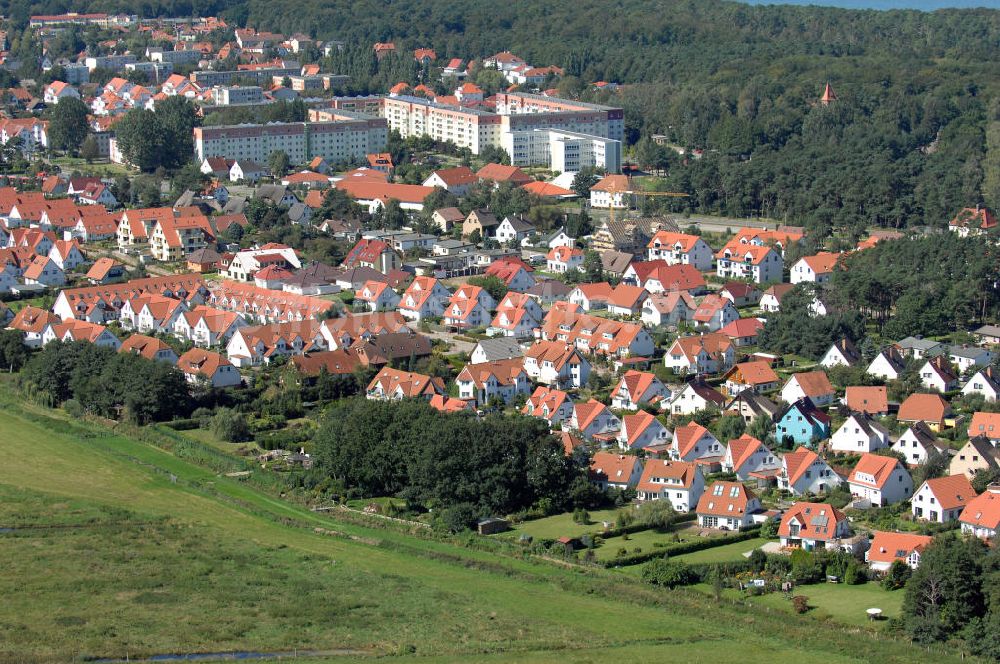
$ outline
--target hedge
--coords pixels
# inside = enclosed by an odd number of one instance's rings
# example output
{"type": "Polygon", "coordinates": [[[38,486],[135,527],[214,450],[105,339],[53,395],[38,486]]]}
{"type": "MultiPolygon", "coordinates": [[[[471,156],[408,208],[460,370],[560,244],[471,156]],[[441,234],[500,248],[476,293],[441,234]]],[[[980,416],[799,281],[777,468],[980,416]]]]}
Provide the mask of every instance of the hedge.
{"type": "Polygon", "coordinates": [[[674,556],[686,554],[753,539],[759,536],[760,527],[755,527],[725,537],[707,538],[680,544],[670,547],[614,558],[603,563],[604,567],[627,566],[643,563],[655,558],[659,558],[665,555],[674,556]]]}
{"type": "Polygon", "coordinates": [[[176,431],[185,431],[198,429],[200,426],[200,421],[193,419],[178,419],[163,423],[165,426],[176,431]]]}

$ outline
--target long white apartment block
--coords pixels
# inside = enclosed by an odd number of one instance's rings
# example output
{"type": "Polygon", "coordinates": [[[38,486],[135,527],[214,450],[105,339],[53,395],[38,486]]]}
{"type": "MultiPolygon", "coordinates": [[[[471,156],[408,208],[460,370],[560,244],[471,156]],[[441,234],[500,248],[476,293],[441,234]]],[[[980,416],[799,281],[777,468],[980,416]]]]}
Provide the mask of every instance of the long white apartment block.
{"type": "Polygon", "coordinates": [[[344,117],[342,112],[340,120],[328,122],[300,122],[198,127],[194,129],[195,154],[200,162],[209,157],[222,157],[234,160],[248,160],[263,164],[274,151],[282,151],[287,154],[292,164],[304,164],[318,156],[331,162],[364,159],[367,154],[384,150],[388,137],[386,122],[383,118],[363,117],[344,117]]]}

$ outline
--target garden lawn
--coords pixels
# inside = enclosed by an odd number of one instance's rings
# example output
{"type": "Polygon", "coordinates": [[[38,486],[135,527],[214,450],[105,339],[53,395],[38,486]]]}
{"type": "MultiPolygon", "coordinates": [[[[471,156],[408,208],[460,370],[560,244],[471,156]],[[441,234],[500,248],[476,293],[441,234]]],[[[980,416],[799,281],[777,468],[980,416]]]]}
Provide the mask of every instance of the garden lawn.
{"type": "Polygon", "coordinates": [[[761,537],[749,540],[729,544],[677,556],[676,560],[685,562],[690,564],[705,563],[730,562],[745,560],[744,555],[770,541],[761,537]]]}
{"type": "Polygon", "coordinates": [[[526,521],[516,525],[513,530],[515,535],[528,534],[535,540],[553,540],[563,537],[579,537],[587,533],[598,534],[602,532],[603,528],[602,521],[614,522],[618,510],[614,509],[590,511],[590,523],[585,525],[574,522],[572,513],[567,513],[526,521]]]}

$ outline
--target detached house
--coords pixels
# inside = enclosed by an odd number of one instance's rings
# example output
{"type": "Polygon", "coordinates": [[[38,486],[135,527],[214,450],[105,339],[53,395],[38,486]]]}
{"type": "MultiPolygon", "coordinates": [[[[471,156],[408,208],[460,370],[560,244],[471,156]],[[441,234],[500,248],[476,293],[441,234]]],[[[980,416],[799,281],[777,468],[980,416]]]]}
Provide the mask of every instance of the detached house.
{"type": "Polygon", "coordinates": [[[242,381],[239,371],[226,359],[218,353],[199,348],[193,348],[180,356],[177,361],[177,366],[184,374],[188,382],[196,383],[202,380],[208,381],[213,387],[228,387],[240,385],[242,381]]]}
{"type": "Polygon", "coordinates": [[[590,465],[590,479],[600,490],[615,489],[622,490],[632,488],[639,482],[642,474],[642,464],[639,457],[605,452],[595,452],[590,465]]]}
{"type": "Polygon", "coordinates": [[[821,252],[815,255],[802,257],[790,269],[790,282],[794,284],[806,282],[820,284],[828,282],[832,277],[837,262],[843,257],[841,253],[821,252]]]}
{"type": "Polygon", "coordinates": [[[876,416],[883,416],[888,414],[889,410],[888,405],[887,388],[883,386],[848,386],[845,391],[844,403],[851,411],[876,416]]]}
{"type": "Polygon", "coordinates": [[[922,385],[928,389],[935,390],[942,393],[948,392],[958,388],[958,378],[950,366],[946,358],[939,356],[927,361],[921,368],[919,372],[922,385]]]}
{"type": "Polygon", "coordinates": [[[51,258],[47,256],[36,256],[32,261],[25,269],[22,276],[26,284],[35,284],[48,287],[59,287],[66,284],[66,278],[64,270],[51,258]]]}
{"type": "Polygon", "coordinates": [[[838,365],[852,367],[858,364],[861,360],[861,356],[854,344],[848,338],[843,338],[834,343],[826,352],[820,362],[821,365],[827,368],[831,368],[838,365]]]}
{"type": "Polygon", "coordinates": [[[510,403],[517,394],[530,394],[530,381],[523,367],[523,358],[514,358],[483,363],[466,365],[458,375],[456,379],[459,390],[459,398],[474,402],[480,406],[485,406],[495,399],[500,399],[506,404],[510,403]]]}
{"type": "Polygon", "coordinates": [[[671,458],[683,461],[698,462],[704,462],[709,459],[721,463],[721,459],[726,449],[709,430],[693,421],[684,426],[676,428],[670,452],[671,458]]]}
{"type": "Polygon", "coordinates": [[[913,516],[917,519],[929,521],[935,523],[947,523],[959,519],[965,506],[976,497],[976,493],[968,477],[963,474],[929,479],[924,481],[914,493],[911,503],[911,509],[913,516]]]}
{"type": "Polygon", "coordinates": [[[870,453],[890,445],[889,433],[885,428],[866,414],[858,413],[852,413],[831,437],[829,450],[845,453],[870,453]]]}
{"type": "Polygon", "coordinates": [[[627,410],[637,410],[641,403],[657,404],[661,405],[670,399],[670,392],[653,373],[630,370],[624,374],[619,382],[612,391],[612,408],[627,410]]]}
{"type": "Polygon", "coordinates": [[[739,530],[750,527],[754,522],[753,515],[763,511],[763,506],[754,492],[741,482],[718,481],[711,484],[699,499],[696,510],[699,526],[706,528],[717,528],[723,530],[739,530]]]}
{"type": "Polygon", "coordinates": [[[814,452],[801,446],[794,451],[784,454],[781,461],[781,470],[778,476],[778,487],[795,495],[816,494],[823,494],[841,485],[841,479],[829,465],[814,452]]]}
{"type": "Polygon", "coordinates": [[[781,390],[781,399],[787,403],[792,403],[807,396],[817,408],[833,404],[835,392],[833,387],[824,371],[813,371],[793,374],[781,390]]]}
{"type": "Polygon", "coordinates": [[[847,518],[841,511],[826,503],[795,503],[782,517],[778,532],[782,548],[801,548],[807,550],[837,548],[836,540],[850,535],[850,527],[847,518]]]}
{"type": "Polygon", "coordinates": [[[777,440],[782,441],[789,440],[798,445],[811,445],[814,441],[826,439],[830,434],[830,419],[828,415],[817,409],[808,397],[790,404],[775,417],[776,424],[775,433],[777,440]]]}
{"type": "Polygon", "coordinates": [[[783,269],[783,260],[781,254],[768,246],[760,246],[747,244],[731,243],[717,254],[716,274],[720,277],[726,279],[746,279],[759,284],[781,281],[783,269]]]}
{"type": "Polygon", "coordinates": [[[451,294],[438,280],[431,277],[416,277],[404,293],[398,306],[399,313],[407,319],[418,321],[430,317],[438,317],[443,315],[451,294]]]}
{"type": "Polygon", "coordinates": [[[528,398],[521,412],[525,415],[544,419],[553,427],[572,418],[574,408],[572,400],[566,392],[557,389],[539,386],[528,398]]]}
{"type": "Polygon", "coordinates": [[[720,408],[725,404],[726,398],[723,394],[699,379],[686,384],[672,399],[669,406],[669,413],[676,415],[689,415],[713,406],[720,408]]]}
{"type": "Polygon", "coordinates": [[[661,230],[656,233],[647,245],[648,260],[665,260],[668,265],[683,264],[691,265],[700,272],[705,272],[712,269],[713,259],[712,249],[698,236],[661,230]]]}
{"type": "Polygon", "coordinates": [[[879,353],[868,366],[867,373],[872,376],[886,380],[896,380],[904,370],[906,365],[905,361],[903,357],[895,347],[888,347],[879,353]]]}
{"type": "Polygon", "coordinates": [[[704,479],[701,467],[696,464],[682,461],[670,461],[656,458],[647,461],[637,487],[637,496],[640,501],[668,500],[676,512],[687,513],[696,507],[704,491],[704,479]]]}
{"type": "Polygon", "coordinates": [[[54,243],[48,254],[58,267],[65,271],[72,270],[83,264],[86,260],[75,240],[59,240],[54,243]]]}
{"type": "Polygon", "coordinates": [[[916,569],[919,565],[921,552],[932,542],[932,537],[918,534],[879,531],[875,531],[869,548],[865,555],[865,560],[873,571],[880,572],[887,572],[895,561],[899,560],[905,563],[912,569],[916,569]]]}
{"type": "Polygon", "coordinates": [[[954,475],[963,474],[971,478],[980,470],[987,470],[992,471],[1000,469],[1000,450],[991,445],[988,439],[981,437],[976,437],[970,439],[952,458],[949,468],[949,474],[954,475]]]}
{"type": "Polygon", "coordinates": [[[654,327],[664,325],[676,325],[681,322],[691,320],[698,306],[693,297],[686,291],[673,291],[665,293],[650,294],[643,303],[641,314],[641,319],[644,324],[654,327]]]}
{"type": "Polygon", "coordinates": [[[759,440],[745,433],[738,438],[729,441],[721,463],[722,471],[733,473],[741,480],[747,480],[751,478],[763,478],[774,477],[780,472],[782,465],[781,460],[759,440]]]}
{"type": "Polygon", "coordinates": [[[910,395],[900,405],[897,417],[899,422],[907,423],[924,422],[933,431],[940,432],[945,426],[945,420],[951,413],[950,404],[938,394],[915,393],[910,395]]]}
{"type": "Polygon", "coordinates": [[[751,361],[737,364],[724,375],[726,391],[729,395],[733,396],[745,390],[752,390],[758,393],[767,392],[777,388],[780,380],[778,376],[766,361],[751,361]]]}
{"type": "Polygon", "coordinates": [[[575,404],[573,414],[569,422],[570,427],[580,432],[581,436],[588,440],[592,440],[597,435],[612,432],[617,432],[621,427],[621,421],[602,403],[590,398],[587,402],[575,404]]]}
{"type": "Polygon", "coordinates": [[[995,447],[1000,446],[1000,413],[976,412],[973,416],[968,427],[968,434],[970,438],[977,437],[985,437],[995,447]]]}
{"type": "Polygon", "coordinates": [[[623,449],[635,450],[668,443],[671,437],[669,430],[653,415],[645,411],[640,410],[635,413],[625,415],[622,419],[622,425],[618,437],[619,444],[623,449]]]}
{"type": "Polygon", "coordinates": [[[995,541],[1000,527],[1000,485],[990,484],[984,493],[971,500],[963,510],[959,518],[962,534],[969,534],[990,541],[995,541]]]}
{"type": "Polygon", "coordinates": [[[526,351],[524,358],[524,368],[532,379],[550,386],[556,386],[562,388],[579,388],[586,384],[591,368],[590,364],[574,346],[558,341],[538,341],[526,351]]]}
{"type": "Polygon", "coordinates": [[[937,443],[935,435],[924,422],[918,421],[911,425],[891,446],[894,451],[903,455],[908,465],[914,466],[926,463],[932,455],[945,454],[947,449],[937,443]]]}
{"type": "Polygon", "coordinates": [[[1000,374],[991,367],[987,367],[976,372],[968,381],[962,390],[962,395],[967,396],[978,394],[983,396],[986,402],[996,402],[1000,396],[1000,374]]]}
{"type": "Polygon", "coordinates": [[[666,367],[680,374],[710,374],[726,370],[733,365],[735,351],[732,343],[729,338],[724,335],[716,333],[709,333],[701,335],[677,338],[664,355],[664,362],[666,367]]]}
{"type": "Polygon", "coordinates": [[[691,319],[695,325],[715,332],[740,319],[739,313],[731,301],[719,295],[711,294],[705,296],[696,309],[691,319]]]}
{"type": "Polygon", "coordinates": [[[910,498],[913,492],[912,479],[903,464],[897,458],[865,453],[847,478],[852,495],[868,500],[875,506],[885,506],[910,498]]]}

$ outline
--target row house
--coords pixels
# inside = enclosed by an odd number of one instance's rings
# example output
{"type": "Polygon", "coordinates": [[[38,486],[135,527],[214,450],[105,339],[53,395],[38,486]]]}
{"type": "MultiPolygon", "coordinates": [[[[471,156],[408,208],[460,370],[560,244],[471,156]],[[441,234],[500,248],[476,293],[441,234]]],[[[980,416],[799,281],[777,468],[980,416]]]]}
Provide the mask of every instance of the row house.
{"type": "Polygon", "coordinates": [[[225,346],[234,333],[240,328],[249,324],[240,315],[234,312],[226,311],[203,305],[199,305],[188,311],[183,312],[177,317],[173,327],[174,336],[187,340],[200,347],[225,346]]]}
{"type": "Polygon", "coordinates": [[[237,367],[256,366],[269,363],[273,358],[295,356],[310,352],[326,350],[326,343],[321,331],[321,326],[318,321],[311,319],[301,321],[274,323],[256,326],[241,326],[234,330],[226,345],[226,355],[237,367]]]}
{"type": "Polygon", "coordinates": [[[539,327],[544,316],[544,312],[537,302],[526,294],[510,291],[501,299],[497,307],[495,316],[487,329],[487,333],[493,335],[501,335],[521,339],[528,338],[532,336],[535,329],[539,327]]]}
{"type": "Polygon", "coordinates": [[[133,334],[124,340],[119,348],[119,353],[129,353],[143,357],[149,360],[166,362],[175,366],[178,360],[178,354],[166,342],[158,338],[141,334],[133,334]]]}
{"type": "Polygon", "coordinates": [[[369,280],[364,284],[362,288],[355,292],[355,304],[360,303],[369,311],[374,312],[395,310],[401,300],[399,294],[394,290],[387,283],[379,281],[369,280]]]}
{"type": "Polygon", "coordinates": [[[402,295],[397,309],[405,318],[416,321],[432,317],[439,317],[443,315],[446,307],[451,298],[451,292],[433,277],[417,276],[402,295]]]}
{"type": "Polygon", "coordinates": [[[234,387],[242,384],[242,378],[237,368],[219,353],[199,348],[192,348],[179,357],[176,366],[182,372],[189,383],[195,384],[206,382],[216,388],[234,387]]]}
{"type": "Polygon", "coordinates": [[[295,249],[279,243],[268,243],[255,249],[250,249],[237,252],[231,260],[227,268],[222,272],[222,276],[230,280],[248,282],[253,280],[256,273],[270,266],[275,266],[287,269],[298,269],[302,267],[300,259],[295,249]]]}
{"type": "Polygon", "coordinates": [[[22,333],[24,345],[30,348],[38,348],[42,346],[43,336],[46,330],[51,326],[62,321],[59,317],[45,310],[31,306],[27,306],[19,310],[6,328],[16,330],[22,333]]]}
{"type": "Polygon", "coordinates": [[[188,306],[184,301],[150,293],[144,293],[127,300],[121,307],[119,319],[123,329],[156,334],[171,333],[178,318],[182,313],[188,310],[188,306]]]}
{"type": "Polygon", "coordinates": [[[159,222],[171,219],[195,217],[204,217],[199,208],[191,206],[175,208],[169,207],[128,209],[122,212],[119,218],[116,234],[116,238],[119,250],[124,253],[133,253],[143,249],[149,245],[150,239],[155,227],[159,222]]]}
{"type": "Polygon", "coordinates": [[[83,264],[86,260],[76,240],[57,240],[53,245],[47,256],[52,259],[58,267],[65,271],[72,270],[83,264]]]}
{"type": "Polygon", "coordinates": [[[118,319],[124,303],[136,296],[148,293],[184,301],[190,306],[202,304],[209,298],[210,294],[202,277],[196,274],[178,274],[137,279],[115,284],[101,284],[61,290],[51,310],[62,319],[73,318],[100,323],[118,319]]]}
{"type": "Polygon", "coordinates": [[[97,346],[110,348],[116,351],[120,348],[120,342],[118,338],[102,325],[74,319],[69,319],[49,324],[43,332],[41,342],[43,346],[53,341],[69,342],[80,341],[85,341],[97,346]]]}
{"type": "Polygon", "coordinates": [[[206,248],[215,239],[213,231],[206,216],[200,215],[185,217],[167,217],[158,221],[154,226],[150,238],[150,247],[151,255],[157,260],[164,262],[178,261],[195,251],[206,248]]]}
{"type": "Polygon", "coordinates": [[[250,320],[255,320],[263,323],[289,321],[298,321],[325,316],[333,307],[333,302],[316,297],[263,288],[253,284],[224,280],[211,291],[208,303],[215,307],[240,314],[250,320]]]}
{"type": "Polygon", "coordinates": [[[374,312],[372,313],[348,314],[337,318],[322,320],[320,329],[327,346],[332,350],[345,349],[360,341],[368,341],[385,334],[411,334],[415,332],[398,312],[374,312]]]}
{"type": "Polygon", "coordinates": [[[449,300],[444,315],[444,322],[448,325],[464,328],[486,326],[490,320],[489,312],[497,307],[496,300],[482,287],[465,284],[458,288],[449,300]]]}
{"type": "Polygon", "coordinates": [[[584,352],[610,356],[625,357],[635,356],[646,357],[652,355],[654,348],[653,339],[641,324],[637,323],[615,321],[579,313],[562,308],[553,307],[548,313],[539,333],[543,340],[555,340],[572,344],[584,352]]]}

